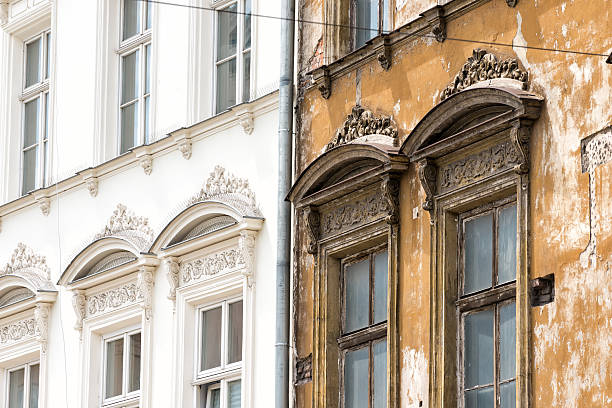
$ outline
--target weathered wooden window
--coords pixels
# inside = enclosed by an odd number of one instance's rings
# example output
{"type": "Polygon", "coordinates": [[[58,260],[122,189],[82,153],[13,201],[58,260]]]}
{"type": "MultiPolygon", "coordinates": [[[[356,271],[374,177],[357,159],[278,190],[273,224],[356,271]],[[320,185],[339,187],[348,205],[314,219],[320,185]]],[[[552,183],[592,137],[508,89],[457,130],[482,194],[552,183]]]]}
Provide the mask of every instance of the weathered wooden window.
{"type": "Polygon", "coordinates": [[[390,28],[390,0],[351,0],[351,13],[352,38],[353,50],[360,48],[369,40],[384,32],[388,32],[390,28]]]}
{"type": "Polygon", "coordinates": [[[386,340],[387,324],[388,255],[386,249],[378,248],[373,251],[344,259],[342,263],[342,331],[338,342],[340,351],[343,380],[343,400],[345,408],[385,408],[387,401],[387,344],[386,340]]]}
{"type": "Polygon", "coordinates": [[[482,207],[463,214],[459,218],[459,259],[460,263],[457,307],[460,318],[458,365],[461,369],[459,379],[460,400],[465,408],[490,407],[500,408],[515,407],[516,351],[516,271],[517,209],[515,199],[511,198],[482,207]]]}

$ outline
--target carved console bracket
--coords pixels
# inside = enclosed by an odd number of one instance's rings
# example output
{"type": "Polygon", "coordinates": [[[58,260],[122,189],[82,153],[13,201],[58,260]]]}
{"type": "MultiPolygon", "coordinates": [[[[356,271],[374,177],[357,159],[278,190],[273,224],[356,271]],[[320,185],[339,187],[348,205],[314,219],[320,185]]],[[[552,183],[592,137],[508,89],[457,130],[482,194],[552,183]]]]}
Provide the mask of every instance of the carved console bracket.
{"type": "Polygon", "coordinates": [[[518,1],[519,0],[505,0],[508,6],[511,7],[515,7],[517,5],[518,1]]]}
{"type": "Polygon", "coordinates": [[[389,36],[384,34],[380,37],[382,41],[381,48],[377,55],[377,59],[381,66],[385,70],[389,70],[392,64],[392,55],[391,44],[389,36]]]}
{"type": "Polygon", "coordinates": [[[167,297],[173,302],[173,311],[175,311],[176,303],[176,291],[179,286],[179,274],[180,266],[176,258],[170,257],[163,260],[163,261],[167,271],[167,277],[169,284],[169,293],[167,297]]]}
{"type": "Polygon", "coordinates": [[[554,301],[555,293],[554,287],[555,281],[554,274],[550,274],[545,276],[533,279],[530,283],[530,288],[531,306],[541,306],[554,301]]]}
{"type": "Polygon", "coordinates": [[[82,177],[85,184],[91,197],[96,197],[98,193],[98,189],[99,183],[98,176],[95,171],[95,170],[91,168],[79,173],[82,177]]]}
{"type": "Polygon", "coordinates": [[[248,135],[252,134],[254,127],[254,117],[252,111],[248,107],[244,106],[239,106],[232,109],[238,119],[238,121],[242,128],[245,134],[248,135]]]}
{"type": "Polygon", "coordinates": [[[400,184],[398,179],[388,175],[385,176],[381,185],[381,192],[387,204],[387,208],[388,214],[385,218],[385,220],[388,224],[393,225],[399,223],[399,198],[400,184]]]}
{"type": "Polygon", "coordinates": [[[240,232],[239,245],[239,249],[241,258],[244,265],[243,274],[246,278],[248,287],[252,287],[254,283],[253,281],[255,266],[255,233],[256,232],[252,231],[245,230],[240,232]]]}
{"type": "Polygon", "coordinates": [[[188,160],[191,158],[192,154],[192,142],[190,137],[183,135],[181,135],[175,139],[176,144],[178,149],[181,153],[184,159],[188,160]]]}
{"type": "Polygon", "coordinates": [[[87,300],[85,294],[83,290],[74,290],[73,295],[72,302],[76,317],[76,320],[74,328],[79,331],[80,338],[82,341],[82,335],[83,321],[86,316],[86,312],[87,300]]]}
{"type": "Polygon", "coordinates": [[[41,353],[45,354],[47,350],[48,330],[48,319],[49,315],[50,305],[46,303],[40,303],[36,305],[34,313],[34,317],[36,324],[36,331],[37,339],[40,344],[41,348],[41,353]]]}
{"type": "Polygon", "coordinates": [[[142,307],[145,313],[146,320],[150,320],[152,315],[153,292],[154,280],[154,272],[155,268],[148,266],[142,266],[138,273],[138,286],[140,293],[142,297],[142,307]]]}
{"type": "Polygon", "coordinates": [[[50,212],[50,198],[43,195],[36,194],[38,195],[35,195],[35,199],[38,204],[41,211],[44,216],[48,216],[50,212]]]}
{"type": "Polygon", "coordinates": [[[428,10],[421,14],[428,22],[432,34],[439,43],[444,42],[447,36],[446,31],[446,22],[442,6],[437,6],[428,10]]]}
{"type": "Polygon", "coordinates": [[[307,252],[311,254],[315,254],[317,250],[317,242],[319,237],[320,231],[320,215],[317,209],[311,206],[304,208],[304,214],[308,235],[307,252]]]}
{"type": "Polygon", "coordinates": [[[426,195],[426,199],[422,206],[424,210],[430,212],[431,218],[433,221],[434,199],[434,195],[436,194],[436,190],[437,168],[432,159],[428,158],[424,158],[418,162],[418,175],[426,195]]]}
{"type": "Polygon", "coordinates": [[[139,157],[139,163],[142,168],[143,168],[144,172],[146,175],[150,175],[152,172],[152,166],[153,160],[151,155],[150,154],[146,154],[139,157]]]}
{"type": "Polygon", "coordinates": [[[317,83],[317,87],[321,94],[324,99],[328,99],[331,95],[332,86],[331,81],[331,77],[329,69],[327,66],[322,66],[317,69],[318,73],[315,78],[315,82],[317,83]]]}
{"type": "Polygon", "coordinates": [[[518,155],[518,164],[514,166],[514,171],[518,174],[525,174],[529,172],[529,141],[530,127],[522,125],[520,121],[517,121],[512,124],[513,126],[510,137],[511,137],[511,141],[518,155]]]}

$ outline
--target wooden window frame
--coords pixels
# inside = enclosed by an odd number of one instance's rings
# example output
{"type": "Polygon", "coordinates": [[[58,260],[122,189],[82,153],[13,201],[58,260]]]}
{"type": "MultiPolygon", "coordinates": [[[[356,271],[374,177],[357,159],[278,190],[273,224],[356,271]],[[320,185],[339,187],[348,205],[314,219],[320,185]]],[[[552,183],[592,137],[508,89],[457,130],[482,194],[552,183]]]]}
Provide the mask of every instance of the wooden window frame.
{"type": "Polygon", "coordinates": [[[139,372],[139,383],[142,378],[142,365],[143,353],[142,349],[143,335],[141,327],[135,327],[123,331],[119,333],[115,333],[103,337],[102,344],[103,349],[102,356],[102,378],[101,407],[111,405],[113,406],[120,402],[127,402],[139,398],[142,387],[141,382],[138,390],[129,391],[129,376],[131,368],[129,363],[130,337],[136,334],[141,334],[141,366],[139,372]],[[122,339],[124,343],[123,349],[122,384],[122,394],[115,396],[106,398],[106,384],[107,362],[107,343],[122,339]]]}
{"type": "MultiPolygon", "coordinates": [[[[350,31],[350,47],[351,51],[357,50],[357,31],[366,27],[357,27],[357,4],[358,0],[350,0],[349,17],[351,30],[350,31]]],[[[386,6],[389,18],[389,25],[391,25],[391,0],[378,0],[378,19],[377,34],[373,38],[386,32],[385,27],[385,2],[386,6]]],[[[373,27],[370,31],[374,31],[373,27]]]]}
{"type": "Polygon", "coordinates": [[[494,313],[493,334],[494,360],[493,383],[492,383],[495,401],[495,408],[500,408],[500,395],[499,386],[504,383],[516,381],[516,374],[512,379],[501,381],[499,377],[500,362],[499,309],[504,305],[512,303],[516,304],[516,275],[514,280],[500,284],[498,273],[498,252],[499,214],[503,209],[514,206],[518,209],[515,194],[501,199],[485,204],[463,213],[458,216],[458,272],[457,299],[455,303],[457,310],[457,320],[458,324],[457,337],[457,361],[458,373],[457,398],[459,407],[465,407],[465,395],[467,391],[488,387],[480,385],[469,389],[464,388],[465,372],[465,361],[464,357],[465,343],[465,316],[478,312],[493,309],[494,313]],[[493,236],[492,245],[492,281],[491,287],[465,294],[465,228],[466,222],[488,214],[493,214],[492,221],[493,236]]]}

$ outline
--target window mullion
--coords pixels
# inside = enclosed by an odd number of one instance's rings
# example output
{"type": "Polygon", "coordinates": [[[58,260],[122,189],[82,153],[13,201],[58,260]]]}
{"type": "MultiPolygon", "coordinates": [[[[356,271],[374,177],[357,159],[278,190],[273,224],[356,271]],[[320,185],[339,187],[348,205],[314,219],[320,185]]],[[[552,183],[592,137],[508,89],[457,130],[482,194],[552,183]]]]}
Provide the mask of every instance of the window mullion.
{"type": "MultiPolygon", "coordinates": [[[[139,47],[140,58],[139,75],[138,83],[139,83],[138,101],[139,101],[138,113],[139,117],[138,124],[139,127],[138,132],[138,137],[139,145],[144,144],[145,138],[144,132],[145,128],[144,119],[144,104],[145,82],[145,71],[146,73],[147,56],[145,51],[146,45],[142,44],[139,47]]],[[[144,4],[141,8],[141,11],[145,9],[144,4]]],[[[144,16],[143,12],[140,17],[144,16]]],[[[145,20],[140,20],[143,22],[145,20]]]]}
{"type": "Polygon", "coordinates": [[[500,401],[499,385],[500,369],[500,334],[499,321],[500,323],[499,314],[500,304],[496,303],[494,310],[494,375],[494,380],[493,382],[495,407],[499,407],[500,401]]]}
{"type": "Polygon", "coordinates": [[[29,379],[29,368],[30,368],[29,364],[26,364],[24,368],[24,387],[23,404],[23,408],[27,408],[27,404],[29,397],[30,388],[29,379]]]}
{"type": "Polygon", "coordinates": [[[122,392],[121,396],[124,397],[128,394],[128,386],[129,366],[128,368],[129,360],[128,356],[129,352],[129,347],[130,347],[129,343],[130,339],[127,333],[123,335],[123,341],[124,345],[123,354],[122,359],[123,357],[122,378],[122,392]]]}

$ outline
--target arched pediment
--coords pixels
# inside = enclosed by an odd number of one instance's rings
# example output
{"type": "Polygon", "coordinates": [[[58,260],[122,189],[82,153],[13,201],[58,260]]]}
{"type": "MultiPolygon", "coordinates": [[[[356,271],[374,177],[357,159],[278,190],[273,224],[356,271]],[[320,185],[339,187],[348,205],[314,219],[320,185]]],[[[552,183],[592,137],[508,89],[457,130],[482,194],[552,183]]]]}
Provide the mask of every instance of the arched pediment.
{"type": "Polygon", "coordinates": [[[338,192],[346,190],[341,186],[349,184],[356,188],[360,185],[366,185],[373,182],[376,178],[385,173],[403,171],[407,165],[407,159],[400,155],[397,147],[386,143],[376,143],[377,139],[371,142],[371,136],[375,137],[380,135],[371,135],[354,140],[349,143],[337,146],[325,152],[312,162],[300,175],[292,187],[287,198],[299,207],[305,198],[330,190],[330,199],[335,197],[334,191],[338,192]]]}
{"type": "Polygon", "coordinates": [[[522,82],[504,78],[480,82],[447,98],[429,111],[413,130],[401,147],[401,152],[410,157],[417,152],[425,149],[432,150],[440,149],[441,154],[445,153],[450,150],[465,146],[494,133],[510,127],[512,122],[519,121],[529,124],[539,117],[541,105],[543,98],[535,94],[522,90],[522,82]],[[454,138],[453,143],[448,143],[450,138],[454,138]],[[476,127],[480,128],[477,132],[473,131],[476,127]],[[446,150],[441,146],[445,144],[446,150]]]}
{"type": "Polygon", "coordinates": [[[19,288],[26,289],[34,294],[41,292],[55,292],[56,288],[50,280],[50,269],[46,262],[46,257],[36,254],[31,248],[20,242],[14,251],[9,261],[4,267],[0,269],[0,297],[8,291],[19,288]]]}

